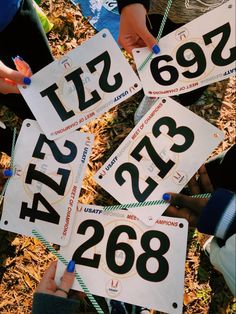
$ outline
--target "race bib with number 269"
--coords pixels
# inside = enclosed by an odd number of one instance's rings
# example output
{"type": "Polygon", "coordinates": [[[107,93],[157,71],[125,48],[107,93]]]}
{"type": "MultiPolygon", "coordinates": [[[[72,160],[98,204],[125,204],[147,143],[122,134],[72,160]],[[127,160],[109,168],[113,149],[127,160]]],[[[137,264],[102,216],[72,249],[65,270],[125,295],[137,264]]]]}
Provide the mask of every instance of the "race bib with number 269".
{"type": "MultiPolygon", "coordinates": [[[[197,18],[171,33],[160,39],[159,44],[161,51],[157,56],[153,55],[147,64],[138,72],[146,95],[150,97],[167,96],[182,94],[235,75],[236,71],[236,53],[235,12],[235,0],[231,0],[217,8],[197,18]]],[[[133,50],[134,57],[138,68],[151,52],[146,48],[133,50]]]]}

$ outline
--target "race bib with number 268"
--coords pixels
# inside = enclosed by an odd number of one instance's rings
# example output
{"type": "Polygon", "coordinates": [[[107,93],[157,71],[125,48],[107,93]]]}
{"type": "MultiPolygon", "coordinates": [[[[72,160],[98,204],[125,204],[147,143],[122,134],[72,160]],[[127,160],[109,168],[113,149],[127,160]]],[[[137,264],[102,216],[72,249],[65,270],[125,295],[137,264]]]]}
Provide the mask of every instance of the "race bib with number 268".
{"type": "MultiPolygon", "coordinates": [[[[176,218],[160,217],[151,228],[144,225],[133,214],[126,210],[112,211],[103,211],[103,207],[86,205],[80,205],[78,209],[69,245],[60,248],[60,254],[68,261],[72,259],[76,262],[76,270],[91,293],[100,296],[163,311],[167,313],[181,313],[183,301],[184,277],[188,224],[186,220],[176,218]]],[[[59,281],[66,267],[59,260],[56,278],[59,281]]],[[[72,289],[82,290],[76,279],[72,289]]]]}

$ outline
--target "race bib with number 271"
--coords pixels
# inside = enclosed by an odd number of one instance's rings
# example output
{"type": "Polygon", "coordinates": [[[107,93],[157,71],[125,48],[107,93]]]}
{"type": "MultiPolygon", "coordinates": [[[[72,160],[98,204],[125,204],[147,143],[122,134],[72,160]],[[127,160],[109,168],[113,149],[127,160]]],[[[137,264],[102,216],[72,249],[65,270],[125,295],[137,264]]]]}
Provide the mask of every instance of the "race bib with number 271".
{"type": "Polygon", "coordinates": [[[131,96],[141,89],[141,84],[137,76],[123,55],[119,47],[111,35],[108,30],[103,30],[80,46],[70,52],[59,60],[53,62],[32,76],[30,86],[20,88],[21,92],[45,134],[50,139],[55,139],[73,131],[90,121],[131,96]]]}

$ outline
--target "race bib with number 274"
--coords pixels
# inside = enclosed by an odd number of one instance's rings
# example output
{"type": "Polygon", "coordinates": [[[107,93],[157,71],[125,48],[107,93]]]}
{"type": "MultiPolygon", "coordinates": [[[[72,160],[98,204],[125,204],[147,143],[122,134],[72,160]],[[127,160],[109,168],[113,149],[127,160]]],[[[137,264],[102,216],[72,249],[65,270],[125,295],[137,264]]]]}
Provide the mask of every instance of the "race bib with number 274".
{"type": "Polygon", "coordinates": [[[32,229],[37,229],[47,240],[60,245],[64,245],[68,243],[69,239],[82,182],[93,142],[93,135],[76,131],[66,136],[55,141],[51,141],[46,138],[36,121],[32,120],[25,120],[17,140],[14,157],[14,174],[10,180],[5,194],[3,210],[0,224],[0,228],[13,232],[28,236],[32,235],[32,229]]]}

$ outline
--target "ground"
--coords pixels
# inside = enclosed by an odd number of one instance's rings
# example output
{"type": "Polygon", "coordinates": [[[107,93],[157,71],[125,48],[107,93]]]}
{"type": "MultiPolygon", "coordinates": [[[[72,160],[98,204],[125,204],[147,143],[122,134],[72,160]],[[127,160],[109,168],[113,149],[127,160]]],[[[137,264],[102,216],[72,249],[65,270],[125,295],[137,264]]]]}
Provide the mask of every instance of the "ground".
{"type": "MultiPolygon", "coordinates": [[[[0,230],[0,313],[25,314],[31,313],[32,295],[41,277],[51,260],[56,259],[38,240],[3,231],[0,230]]],[[[195,230],[189,230],[185,275],[184,314],[202,313],[222,314],[226,313],[231,314],[236,312],[236,304],[220,273],[213,268],[201,249],[206,237],[195,230]]],[[[94,182],[92,175],[96,172],[134,127],[133,115],[143,94],[141,93],[133,97],[83,127],[82,130],[95,134],[95,142],[84,181],[79,201],[85,204],[109,205],[116,203],[107,193],[94,182]]],[[[50,45],[55,58],[59,58],[70,50],[76,47],[96,33],[87,20],[83,18],[79,6],[75,6],[68,0],[44,0],[41,5],[44,11],[55,26],[48,36],[50,45]]],[[[201,102],[190,107],[191,110],[224,131],[225,139],[213,153],[213,155],[227,148],[235,142],[235,105],[236,101],[235,84],[235,77],[229,80],[215,83],[208,88],[201,102]]],[[[4,107],[0,112],[0,119],[10,126],[20,127],[21,121],[4,107]]],[[[80,295],[82,301],[81,313],[94,313],[84,297],[80,295]]],[[[2,153],[1,164],[5,166],[9,163],[9,157],[2,153]]],[[[132,59],[128,58],[131,64],[132,59]]]]}

